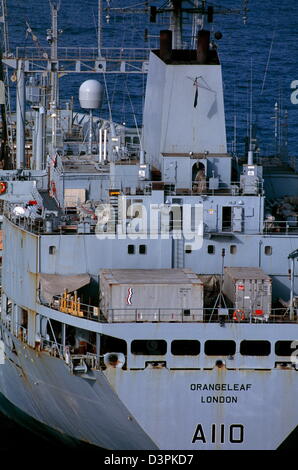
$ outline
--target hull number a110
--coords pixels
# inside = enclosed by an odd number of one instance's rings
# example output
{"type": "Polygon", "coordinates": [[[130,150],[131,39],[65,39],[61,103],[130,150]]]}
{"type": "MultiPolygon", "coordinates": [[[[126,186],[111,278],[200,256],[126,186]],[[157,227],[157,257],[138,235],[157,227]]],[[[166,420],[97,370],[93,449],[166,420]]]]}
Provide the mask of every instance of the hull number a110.
{"type": "Polygon", "coordinates": [[[241,424],[233,424],[229,425],[221,424],[212,424],[210,429],[203,428],[203,424],[198,424],[193,435],[192,442],[193,444],[198,443],[208,444],[211,443],[222,444],[227,443],[239,444],[244,441],[244,426],[241,424]]]}

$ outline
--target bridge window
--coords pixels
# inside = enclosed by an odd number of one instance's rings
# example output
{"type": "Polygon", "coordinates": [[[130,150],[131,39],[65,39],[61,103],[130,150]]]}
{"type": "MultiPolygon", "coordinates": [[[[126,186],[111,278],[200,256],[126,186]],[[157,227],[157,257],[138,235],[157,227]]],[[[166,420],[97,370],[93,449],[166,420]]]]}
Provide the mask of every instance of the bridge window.
{"type": "Polygon", "coordinates": [[[213,245],[208,245],[207,250],[208,254],[215,254],[215,246],[213,245]]]}
{"type": "Polygon", "coordinates": [[[49,253],[50,255],[54,255],[56,252],[56,246],[49,246],[49,253]]]}
{"type": "Polygon", "coordinates": [[[230,340],[209,340],[205,342],[205,354],[213,356],[214,355],[234,355],[236,351],[236,344],[234,341],[230,340]]]}
{"type": "Polygon", "coordinates": [[[237,253],[237,246],[235,245],[230,245],[230,254],[234,254],[233,255],[237,253]]]}
{"type": "Polygon", "coordinates": [[[265,245],[264,250],[265,255],[269,256],[272,255],[272,246],[266,246],[265,245]]]}
{"type": "Polygon", "coordinates": [[[140,245],[139,248],[139,254],[141,254],[145,255],[147,252],[147,246],[145,245],[140,245]]]}
{"type": "Polygon", "coordinates": [[[173,340],[171,344],[171,351],[173,355],[182,356],[186,355],[189,356],[195,356],[199,354],[200,352],[200,342],[196,340],[173,340]]]}
{"type": "Polygon", "coordinates": [[[128,245],[128,254],[135,254],[135,245],[128,245]]]}
{"type": "Polygon", "coordinates": [[[275,344],[275,354],[278,356],[291,356],[293,353],[297,348],[298,344],[293,340],[280,340],[282,341],[277,341],[275,344]]]}
{"type": "Polygon", "coordinates": [[[185,253],[188,254],[192,253],[192,246],[190,245],[185,245],[185,253]]]}
{"type": "Polygon", "coordinates": [[[132,354],[139,355],[162,355],[166,354],[167,350],[167,344],[165,340],[133,340],[131,344],[131,350],[132,354]]]}
{"type": "Polygon", "coordinates": [[[241,342],[240,347],[240,355],[259,356],[266,356],[270,355],[271,349],[271,345],[269,341],[257,340],[245,340],[241,342]]]}

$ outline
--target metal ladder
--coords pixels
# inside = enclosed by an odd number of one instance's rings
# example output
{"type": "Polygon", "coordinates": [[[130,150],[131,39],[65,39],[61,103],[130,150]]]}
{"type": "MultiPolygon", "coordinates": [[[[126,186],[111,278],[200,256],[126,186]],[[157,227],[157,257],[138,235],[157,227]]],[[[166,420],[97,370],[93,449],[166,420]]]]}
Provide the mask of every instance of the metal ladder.
{"type": "Polygon", "coordinates": [[[116,227],[118,222],[119,210],[118,200],[118,196],[110,195],[109,197],[109,201],[110,205],[113,209],[113,210],[112,214],[113,218],[111,221],[112,224],[113,222],[114,227],[116,227]]]}
{"type": "Polygon", "coordinates": [[[173,260],[172,265],[173,263],[173,268],[184,268],[184,239],[183,237],[180,239],[173,239],[173,260]]]}

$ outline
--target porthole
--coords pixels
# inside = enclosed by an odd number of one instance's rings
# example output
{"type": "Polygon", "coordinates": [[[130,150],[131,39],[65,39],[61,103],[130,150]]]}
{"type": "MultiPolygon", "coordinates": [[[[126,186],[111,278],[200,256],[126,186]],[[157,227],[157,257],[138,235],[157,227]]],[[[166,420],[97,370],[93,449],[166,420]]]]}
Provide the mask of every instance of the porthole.
{"type": "Polygon", "coordinates": [[[132,354],[139,355],[162,355],[166,354],[167,350],[167,344],[165,340],[157,340],[153,339],[155,340],[133,340],[131,344],[131,350],[132,354]]]}
{"type": "Polygon", "coordinates": [[[243,340],[240,345],[240,354],[242,355],[257,356],[266,356],[270,355],[271,349],[271,345],[269,341],[263,340],[243,340]]]}
{"type": "Polygon", "coordinates": [[[173,340],[171,344],[171,352],[173,355],[182,356],[186,355],[187,356],[195,356],[199,354],[200,352],[200,342],[197,340],[173,340]]]}
{"type": "Polygon", "coordinates": [[[234,355],[236,351],[236,345],[235,341],[229,340],[209,340],[205,342],[205,354],[208,355],[212,356],[217,355],[234,355]]]}
{"type": "Polygon", "coordinates": [[[297,345],[295,340],[280,340],[275,343],[275,354],[278,356],[291,356],[296,349],[297,349],[297,345]]]}

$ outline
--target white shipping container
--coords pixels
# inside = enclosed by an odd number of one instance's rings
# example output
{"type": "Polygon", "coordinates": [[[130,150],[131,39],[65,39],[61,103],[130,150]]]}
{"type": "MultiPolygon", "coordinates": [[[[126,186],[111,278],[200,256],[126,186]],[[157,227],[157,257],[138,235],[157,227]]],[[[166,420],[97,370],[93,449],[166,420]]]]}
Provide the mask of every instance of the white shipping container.
{"type": "Polygon", "coordinates": [[[100,309],[109,322],[156,321],[201,321],[203,317],[203,285],[200,279],[190,269],[159,269],[155,270],[137,269],[105,269],[100,272],[100,309]]]}
{"type": "Polygon", "coordinates": [[[269,317],[271,311],[272,297],[272,283],[271,279],[261,268],[247,267],[224,267],[224,275],[223,292],[232,304],[235,309],[243,311],[247,318],[250,315],[257,317],[269,317]]]}

